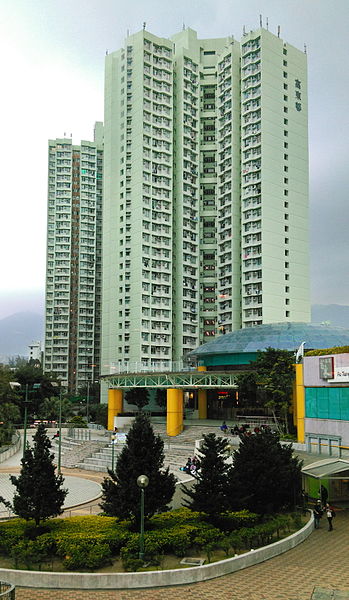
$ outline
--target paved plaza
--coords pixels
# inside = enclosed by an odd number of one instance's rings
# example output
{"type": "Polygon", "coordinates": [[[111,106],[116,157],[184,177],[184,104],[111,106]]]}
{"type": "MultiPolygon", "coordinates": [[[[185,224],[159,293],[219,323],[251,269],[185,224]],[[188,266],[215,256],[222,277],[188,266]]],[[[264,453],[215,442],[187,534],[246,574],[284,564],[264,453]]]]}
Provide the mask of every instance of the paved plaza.
{"type": "MultiPolygon", "coordinates": [[[[347,565],[347,554],[349,547],[349,510],[338,510],[334,523],[334,532],[327,532],[326,519],[322,519],[320,528],[312,533],[307,540],[295,548],[282,555],[260,564],[223,577],[195,584],[171,587],[136,590],[64,590],[17,588],[16,593],[17,600],[180,600],[205,600],[326,600],[349,600],[349,571],[347,565]]],[[[82,492],[89,483],[99,484],[105,478],[105,473],[83,471],[76,469],[63,469],[63,474],[68,479],[76,480],[78,484],[77,498],[81,503],[82,492]]],[[[19,473],[20,452],[0,466],[0,473],[19,473]]],[[[98,500],[89,499],[92,501],[68,512],[72,514],[88,514],[99,512],[98,500]]],[[[316,460],[316,457],[303,455],[306,463],[316,460]]]]}

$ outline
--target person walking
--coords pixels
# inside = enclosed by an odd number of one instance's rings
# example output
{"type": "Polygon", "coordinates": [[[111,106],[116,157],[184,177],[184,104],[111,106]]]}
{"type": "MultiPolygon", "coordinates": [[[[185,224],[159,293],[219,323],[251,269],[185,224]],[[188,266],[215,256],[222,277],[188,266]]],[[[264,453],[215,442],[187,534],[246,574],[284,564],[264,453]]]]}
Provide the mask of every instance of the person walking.
{"type": "Polygon", "coordinates": [[[333,526],[332,521],[335,516],[335,512],[333,508],[332,509],[328,502],[325,508],[326,515],[328,522],[328,531],[332,531],[333,530],[333,526]]]}
{"type": "Polygon", "coordinates": [[[323,510],[321,505],[321,501],[319,500],[318,499],[313,509],[314,519],[314,525],[315,529],[319,528],[320,524],[320,520],[323,514],[323,510]]]}

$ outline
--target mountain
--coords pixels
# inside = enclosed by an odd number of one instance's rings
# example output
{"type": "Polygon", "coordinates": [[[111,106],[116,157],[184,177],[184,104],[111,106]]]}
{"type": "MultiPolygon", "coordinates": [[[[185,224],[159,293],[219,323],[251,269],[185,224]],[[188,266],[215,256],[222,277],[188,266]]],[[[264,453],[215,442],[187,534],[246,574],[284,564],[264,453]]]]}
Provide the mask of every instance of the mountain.
{"type": "Polygon", "coordinates": [[[28,356],[28,345],[34,341],[41,341],[43,338],[43,316],[39,314],[30,312],[19,312],[0,320],[0,358],[3,362],[9,356],[17,355],[28,356]]]}
{"type": "Polygon", "coordinates": [[[349,305],[340,305],[336,304],[322,305],[314,304],[316,305],[312,305],[311,317],[312,323],[316,323],[329,322],[331,325],[343,327],[349,329],[349,305]]]}

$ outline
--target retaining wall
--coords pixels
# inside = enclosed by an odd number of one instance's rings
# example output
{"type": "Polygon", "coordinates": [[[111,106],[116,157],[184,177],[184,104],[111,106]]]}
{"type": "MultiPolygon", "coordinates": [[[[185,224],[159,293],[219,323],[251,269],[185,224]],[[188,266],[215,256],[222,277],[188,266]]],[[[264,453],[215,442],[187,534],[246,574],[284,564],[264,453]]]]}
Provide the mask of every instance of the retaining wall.
{"type": "Polygon", "coordinates": [[[6,460],[12,456],[20,449],[21,443],[21,439],[19,434],[17,432],[15,442],[5,450],[0,452],[0,463],[4,462],[6,460]]]}
{"type": "Polygon", "coordinates": [[[162,587],[193,583],[207,580],[231,573],[262,562],[287,551],[304,541],[313,530],[313,516],[311,515],[307,524],[300,530],[288,537],[254,551],[250,551],[238,556],[202,566],[182,569],[136,573],[65,573],[0,569],[0,578],[18,586],[38,588],[77,589],[120,589],[143,588],[162,587]]]}

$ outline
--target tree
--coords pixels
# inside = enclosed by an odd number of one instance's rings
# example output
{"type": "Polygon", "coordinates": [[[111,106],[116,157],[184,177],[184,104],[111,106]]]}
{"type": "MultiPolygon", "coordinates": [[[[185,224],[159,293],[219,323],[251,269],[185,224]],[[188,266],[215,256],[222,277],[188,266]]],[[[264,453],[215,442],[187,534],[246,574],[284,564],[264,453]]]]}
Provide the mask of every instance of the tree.
{"type": "Polygon", "coordinates": [[[241,436],[240,445],[234,455],[233,467],[229,484],[232,511],[246,508],[251,511],[261,514],[276,512],[283,508],[294,507],[299,500],[301,489],[301,475],[302,461],[293,456],[292,445],[281,445],[278,435],[269,431],[265,431],[248,436],[241,436]]]}
{"type": "Polygon", "coordinates": [[[73,410],[72,403],[67,399],[63,397],[61,401],[58,397],[53,397],[49,398],[45,398],[40,406],[39,413],[39,417],[51,421],[57,420],[58,422],[60,410],[60,402],[61,402],[61,408],[62,420],[66,422],[68,418],[72,416],[73,410]]]}
{"type": "Polygon", "coordinates": [[[286,350],[280,350],[268,347],[264,352],[259,352],[254,366],[258,374],[258,381],[260,388],[264,391],[265,397],[264,405],[272,411],[276,423],[276,409],[283,415],[286,430],[288,433],[288,413],[293,391],[293,385],[295,376],[294,367],[295,358],[294,353],[286,350]]]}
{"type": "Polygon", "coordinates": [[[144,406],[148,405],[149,399],[149,393],[147,388],[143,388],[131,388],[127,391],[125,395],[125,399],[129,404],[133,404],[137,406],[139,410],[142,410],[144,406]]]}
{"type": "Polygon", "coordinates": [[[238,387],[239,401],[239,406],[247,406],[252,407],[257,404],[257,393],[258,387],[257,378],[257,374],[256,370],[250,370],[238,374],[236,382],[238,387]]]}
{"type": "Polygon", "coordinates": [[[34,443],[33,448],[26,448],[22,462],[21,472],[19,476],[10,476],[10,479],[16,490],[13,500],[13,505],[12,509],[15,514],[26,520],[34,519],[36,526],[50,517],[56,516],[62,513],[62,506],[66,497],[68,490],[62,488],[64,480],[62,476],[55,474],[55,467],[53,463],[54,455],[50,452],[51,442],[46,434],[46,430],[43,424],[40,423],[33,439],[34,443]]]}
{"type": "Polygon", "coordinates": [[[155,399],[157,404],[160,408],[166,408],[167,404],[167,391],[166,389],[158,388],[156,391],[155,399]]]}
{"type": "Polygon", "coordinates": [[[21,384],[21,393],[17,393],[17,397],[20,398],[19,403],[23,414],[23,402],[26,385],[28,385],[28,397],[30,401],[29,411],[31,415],[38,414],[40,409],[40,407],[45,398],[49,398],[55,396],[59,396],[59,386],[55,376],[48,374],[44,374],[40,367],[33,366],[27,363],[27,364],[18,368],[13,374],[12,381],[16,381],[21,384]],[[34,384],[38,385],[38,389],[33,389],[34,384]]]}
{"type": "Polygon", "coordinates": [[[136,416],[135,420],[126,437],[126,443],[117,459],[115,472],[108,470],[109,478],[105,478],[102,486],[103,492],[101,508],[107,515],[130,519],[138,526],[140,519],[140,490],[137,485],[137,479],[139,475],[147,475],[149,479],[149,484],[145,491],[145,505],[144,515],[147,520],[157,512],[165,511],[174,494],[176,480],[173,474],[169,474],[169,468],[164,469],[164,443],[160,436],[155,435],[149,419],[141,412],[136,416]]]}
{"type": "Polygon", "coordinates": [[[184,485],[184,494],[190,498],[190,501],[185,500],[184,504],[192,510],[206,513],[211,518],[227,510],[229,506],[228,489],[228,483],[231,467],[226,463],[227,451],[227,441],[219,437],[212,433],[203,436],[204,441],[200,450],[201,458],[201,467],[196,476],[197,480],[191,490],[184,485]]]}

